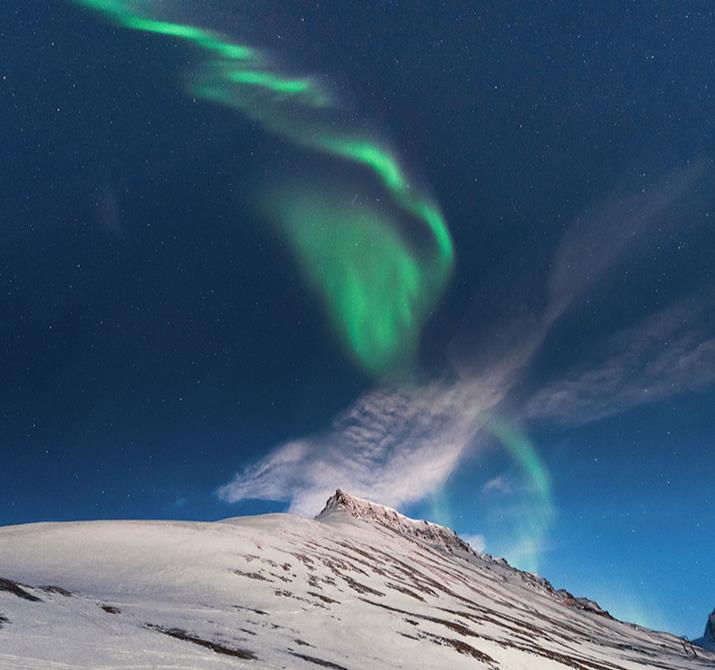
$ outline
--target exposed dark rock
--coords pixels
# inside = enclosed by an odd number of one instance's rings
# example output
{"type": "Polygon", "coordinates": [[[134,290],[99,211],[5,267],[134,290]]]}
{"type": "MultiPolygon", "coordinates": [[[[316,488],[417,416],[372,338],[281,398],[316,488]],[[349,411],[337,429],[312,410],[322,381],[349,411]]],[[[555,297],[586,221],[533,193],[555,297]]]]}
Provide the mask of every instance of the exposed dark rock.
{"type": "Polygon", "coordinates": [[[42,602],[42,599],[31,594],[24,589],[30,588],[26,586],[5,578],[0,578],[0,591],[4,591],[9,592],[22,599],[34,602],[42,602]]]}
{"type": "Polygon", "coordinates": [[[289,653],[293,656],[314,664],[319,666],[329,668],[335,670],[348,670],[343,666],[339,665],[335,663],[318,658],[290,651],[289,653]]]}
{"type": "Polygon", "coordinates": [[[236,648],[230,648],[218,643],[192,635],[181,629],[175,628],[167,628],[150,624],[145,624],[147,629],[154,630],[170,637],[181,640],[190,642],[196,645],[210,649],[217,653],[247,660],[254,660],[258,657],[252,652],[247,650],[236,648]]]}

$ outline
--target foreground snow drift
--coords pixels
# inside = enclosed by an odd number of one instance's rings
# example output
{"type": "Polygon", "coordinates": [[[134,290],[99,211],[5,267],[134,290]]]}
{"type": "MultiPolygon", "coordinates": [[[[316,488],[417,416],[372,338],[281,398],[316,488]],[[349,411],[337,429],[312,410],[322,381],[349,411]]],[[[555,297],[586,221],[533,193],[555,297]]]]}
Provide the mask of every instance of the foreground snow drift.
{"type": "Polygon", "coordinates": [[[715,654],[688,646],[679,638],[615,621],[591,602],[554,591],[548,582],[471,551],[451,530],[410,520],[386,508],[338,494],[316,521],[282,514],[242,518],[213,523],[167,522],[97,522],[30,525],[0,528],[0,669],[139,668],[326,668],[356,670],[367,668],[467,668],[612,670],[644,668],[681,670],[714,667],[715,654]]]}

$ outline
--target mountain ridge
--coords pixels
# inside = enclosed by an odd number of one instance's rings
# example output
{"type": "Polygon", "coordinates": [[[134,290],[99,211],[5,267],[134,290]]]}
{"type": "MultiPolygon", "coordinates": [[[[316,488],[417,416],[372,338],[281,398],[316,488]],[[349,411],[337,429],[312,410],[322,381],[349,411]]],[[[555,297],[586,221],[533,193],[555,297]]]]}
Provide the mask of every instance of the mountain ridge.
{"type": "Polygon", "coordinates": [[[452,529],[445,526],[424,520],[413,519],[388,506],[346,493],[338,488],[335,493],[328,499],[320,513],[313,518],[319,521],[329,521],[334,514],[341,512],[354,519],[376,523],[381,526],[408,538],[425,542],[450,554],[464,557],[473,556],[486,561],[491,561],[532,581],[534,585],[544,589],[570,607],[592,612],[604,617],[613,618],[611,614],[592,599],[576,596],[564,589],[555,589],[547,578],[511,566],[504,557],[495,557],[488,553],[476,551],[452,529]]]}
{"type": "Polygon", "coordinates": [[[450,553],[461,552],[479,555],[476,551],[453,530],[447,527],[424,520],[413,519],[399,512],[395,509],[372,501],[345,493],[341,489],[337,489],[335,494],[328,498],[322,511],[314,517],[318,521],[329,521],[331,516],[341,511],[355,519],[375,522],[386,528],[401,534],[406,537],[418,539],[437,546],[450,553]]]}
{"type": "Polygon", "coordinates": [[[109,667],[126,670],[139,667],[294,669],[325,667],[336,669],[511,670],[706,670],[715,662],[715,654],[698,649],[697,655],[679,637],[616,621],[554,590],[548,580],[514,569],[505,562],[460,547],[452,530],[405,517],[392,509],[339,493],[316,520],[281,513],[213,522],[109,521],[31,524],[0,529],[0,670],[109,667]]]}

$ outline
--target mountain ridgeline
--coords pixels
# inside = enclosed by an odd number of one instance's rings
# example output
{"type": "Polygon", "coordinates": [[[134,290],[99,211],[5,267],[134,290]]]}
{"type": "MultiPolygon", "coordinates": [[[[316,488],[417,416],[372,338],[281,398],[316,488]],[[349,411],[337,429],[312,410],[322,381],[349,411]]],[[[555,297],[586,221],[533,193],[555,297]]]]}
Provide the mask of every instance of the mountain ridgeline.
{"type": "Polygon", "coordinates": [[[406,517],[396,510],[337,491],[315,519],[279,514],[233,518],[217,522],[113,521],[32,524],[0,528],[0,669],[177,667],[198,670],[222,668],[331,668],[335,670],[391,669],[590,670],[704,670],[715,665],[715,653],[685,643],[681,638],[615,620],[594,602],[556,589],[544,578],[512,568],[507,562],[475,551],[451,529],[406,517]]]}

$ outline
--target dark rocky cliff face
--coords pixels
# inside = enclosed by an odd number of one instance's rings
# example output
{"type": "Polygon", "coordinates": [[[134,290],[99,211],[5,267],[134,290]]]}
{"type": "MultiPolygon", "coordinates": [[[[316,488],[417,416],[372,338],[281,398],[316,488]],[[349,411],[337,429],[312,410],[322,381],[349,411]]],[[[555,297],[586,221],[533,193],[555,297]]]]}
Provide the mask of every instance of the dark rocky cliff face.
{"type": "Polygon", "coordinates": [[[715,611],[714,609],[708,618],[703,637],[693,641],[697,644],[710,650],[715,651],[715,611]]]}

